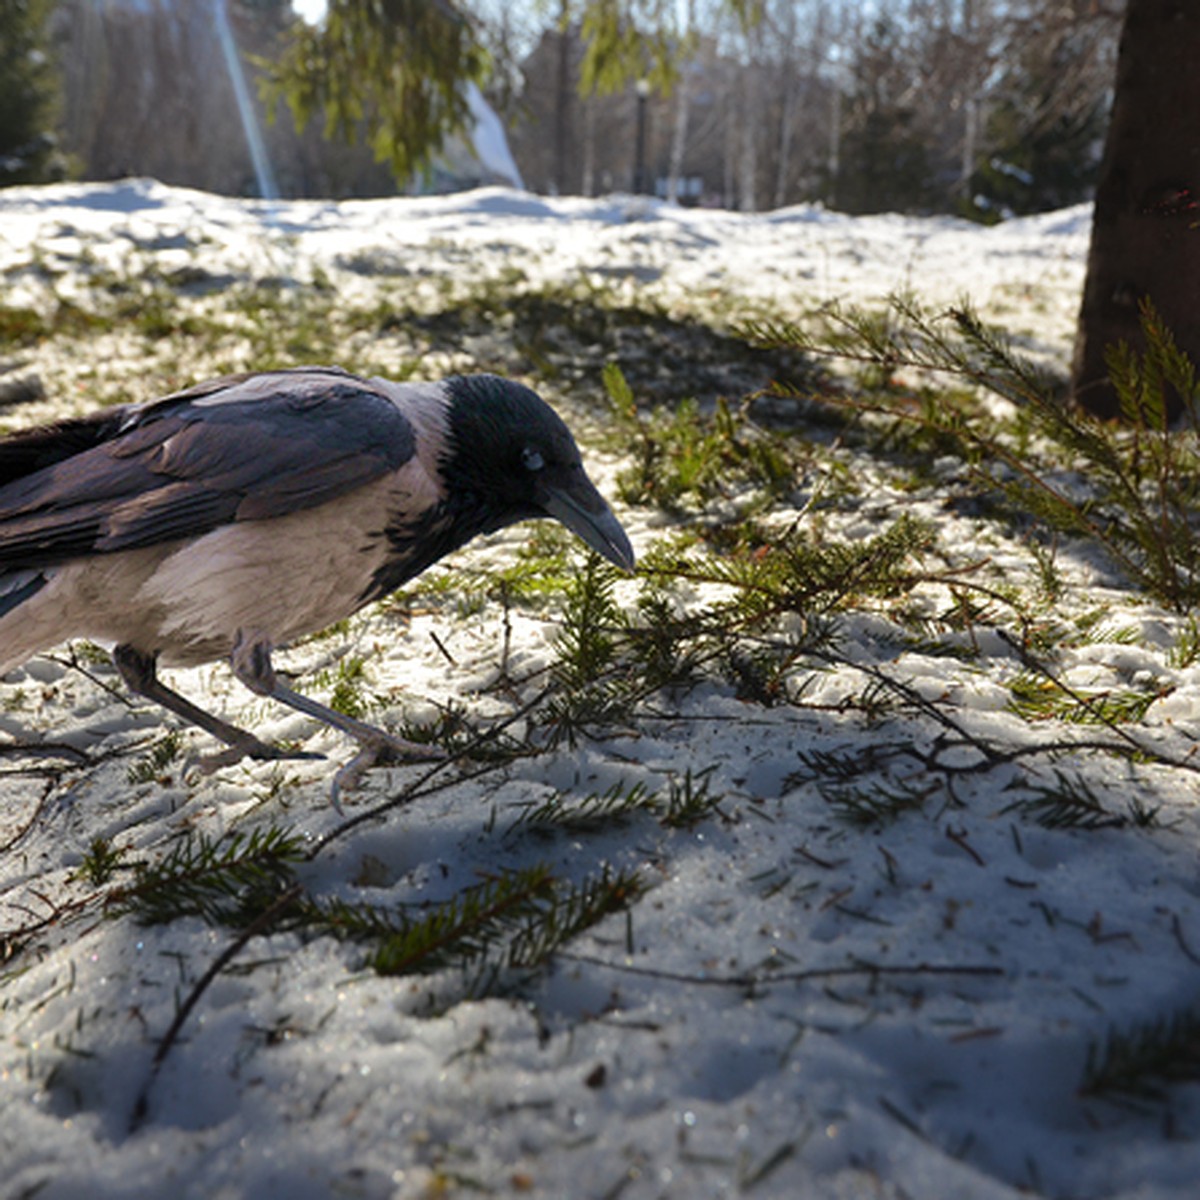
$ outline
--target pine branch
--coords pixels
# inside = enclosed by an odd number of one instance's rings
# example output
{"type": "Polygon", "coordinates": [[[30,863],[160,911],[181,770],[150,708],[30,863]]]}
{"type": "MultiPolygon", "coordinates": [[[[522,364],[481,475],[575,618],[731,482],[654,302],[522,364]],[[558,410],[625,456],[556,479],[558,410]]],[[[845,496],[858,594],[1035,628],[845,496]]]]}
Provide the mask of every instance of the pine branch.
{"type": "Polygon", "coordinates": [[[893,296],[882,315],[851,308],[826,310],[827,330],[820,336],[788,323],[746,322],[740,334],[758,348],[784,348],[870,364],[890,376],[897,368],[947,374],[1015,402],[1019,412],[1007,428],[942,400],[913,410],[906,397],[823,394],[819,399],[858,414],[883,414],[957,453],[980,484],[1003,494],[1017,509],[1098,544],[1133,582],[1180,612],[1200,604],[1200,546],[1196,514],[1200,509],[1200,395],[1195,370],[1149,303],[1142,306],[1141,325],[1146,349],[1140,355],[1126,346],[1113,347],[1108,357],[1111,377],[1126,425],[1106,424],[1063,399],[1051,376],[1015,351],[1003,333],[986,325],[965,305],[934,315],[907,296],[893,296]],[[1167,424],[1167,391],[1176,393],[1191,428],[1174,431],[1167,424]],[[1064,471],[1082,471],[1082,488],[1064,478],[1064,471]]]}
{"type": "Polygon", "coordinates": [[[506,832],[530,830],[558,830],[566,833],[581,834],[608,828],[638,813],[657,813],[661,806],[658,793],[650,791],[642,781],[629,785],[619,780],[603,793],[591,793],[577,800],[569,800],[560,792],[542,802],[524,804],[506,832]]]}
{"type": "Polygon", "coordinates": [[[199,916],[214,924],[243,924],[294,883],[293,868],[305,860],[307,848],[301,835],[274,827],[247,834],[238,831],[215,840],[203,834],[187,837],[156,863],[137,865],[134,883],[109,893],[107,904],[118,911],[131,911],[143,924],[165,923],[183,916],[199,916]]]}
{"type": "Polygon", "coordinates": [[[627,909],[647,888],[636,871],[613,871],[606,865],[598,878],[586,879],[554,897],[553,903],[545,904],[537,914],[526,922],[513,939],[506,955],[506,965],[511,969],[526,970],[544,965],[559,948],[607,916],[627,909]]]}
{"type": "Polygon", "coordinates": [[[1081,1095],[1097,1097],[1106,1096],[1145,1099],[1164,1099],[1169,1086],[1200,1081],[1200,1012],[1194,1009],[1183,1009],[1167,1016],[1152,1019],[1126,1030],[1110,1029],[1102,1045],[1096,1041],[1090,1045],[1080,1088],[1081,1095]]]}
{"type": "Polygon", "coordinates": [[[548,866],[540,865],[506,873],[463,891],[415,919],[401,918],[397,925],[370,954],[370,965],[382,975],[428,973],[452,965],[465,965],[492,952],[494,946],[516,926],[524,929],[528,922],[538,919],[546,903],[553,907],[555,884],[548,866]]]}
{"type": "Polygon", "coordinates": [[[1018,812],[1045,828],[1093,831],[1109,828],[1120,828],[1128,823],[1129,818],[1109,810],[1083,779],[1069,776],[1056,769],[1055,774],[1056,786],[1035,786],[1033,798],[1017,801],[1001,809],[1003,813],[1018,812]]]}

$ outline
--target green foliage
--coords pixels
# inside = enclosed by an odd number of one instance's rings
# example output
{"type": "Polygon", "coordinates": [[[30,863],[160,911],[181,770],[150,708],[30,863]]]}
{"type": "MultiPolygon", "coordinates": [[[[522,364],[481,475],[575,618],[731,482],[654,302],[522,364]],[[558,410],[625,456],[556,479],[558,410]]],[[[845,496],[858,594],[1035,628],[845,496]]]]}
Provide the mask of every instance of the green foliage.
{"type": "MultiPolygon", "coordinates": [[[[454,968],[473,971],[467,994],[482,995],[501,987],[506,973],[540,968],[561,946],[606,916],[629,906],[645,888],[636,872],[602,870],[599,875],[570,883],[556,878],[545,864],[503,870],[438,902],[407,909],[315,897],[299,887],[295,868],[307,859],[305,838],[276,827],[248,834],[234,833],[219,839],[190,835],[156,863],[136,865],[133,883],[109,892],[105,902],[112,913],[132,912],[142,923],[162,923],[190,916],[244,930],[266,914],[274,926],[334,937],[366,945],[368,966],[382,975],[422,975],[454,968]],[[275,913],[271,911],[283,897],[288,902],[275,913]]],[[[96,887],[108,881],[126,856],[98,839],[79,871],[96,887]]]]}
{"type": "MultiPolygon", "coordinates": [[[[945,778],[938,772],[926,770],[913,774],[913,762],[927,768],[928,760],[909,743],[873,741],[864,748],[825,750],[817,748],[797,750],[800,769],[787,777],[786,786],[791,787],[812,782],[838,818],[852,826],[870,828],[887,825],[910,813],[920,813],[933,795],[944,791],[945,778]]],[[[901,708],[899,691],[889,696],[879,684],[873,684],[856,703],[870,722],[901,708]]]]}
{"type": "Polygon", "coordinates": [[[1090,1045],[1080,1088],[1082,1094],[1095,1097],[1162,1099],[1169,1085],[1200,1082],[1200,1013],[1194,1009],[1183,1009],[1170,1015],[1154,1019],[1125,1030],[1111,1028],[1102,1044],[1095,1042],[1090,1045]]]}
{"type": "Polygon", "coordinates": [[[667,798],[661,818],[662,824],[670,828],[689,829],[715,811],[723,795],[709,792],[710,774],[714,768],[710,767],[695,773],[688,767],[681,778],[675,778],[669,781],[667,798]]]}
{"type": "Polygon", "coordinates": [[[1180,407],[1192,434],[1200,433],[1200,397],[1195,366],[1181,350],[1149,299],[1143,299],[1140,306],[1140,326],[1145,348],[1141,354],[1123,341],[1109,347],[1106,358],[1110,380],[1117,394],[1122,417],[1132,430],[1158,435],[1149,445],[1134,447],[1145,452],[1145,461],[1140,463],[1147,477],[1162,485],[1162,478],[1191,465],[1191,460],[1178,464],[1172,455],[1176,447],[1169,435],[1168,420],[1172,407],[1180,407]]]}
{"type": "Polygon", "coordinates": [[[989,151],[971,177],[970,198],[963,203],[963,215],[994,221],[1009,213],[1020,214],[1050,211],[1089,199],[1098,167],[1097,147],[1103,144],[1108,105],[1102,82],[1108,75],[1094,61],[1099,51],[1095,29],[1083,23],[1065,23],[1042,17],[1047,27],[1017,43],[1015,55],[1004,56],[992,103],[987,106],[983,140],[989,151]]]}
{"type": "Polygon", "coordinates": [[[369,959],[371,967],[383,976],[425,973],[452,965],[465,965],[489,953],[500,940],[538,916],[542,904],[554,894],[552,872],[544,864],[508,872],[466,889],[412,918],[403,917],[374,946],[369,959]]]}
{"type": "Polygon", "coordinates": [[[1075,689],[1065,690],[1059,682],[1039,672],[1024,672],[1009,684],[1013,696],[1011,709],[1026,720],[1052,719],[1077,724],[1105,724],[1136,723],[1144,717],[1146,711],[1162,694],[1159,690],[1139,691],[1128,689],[1083,692],[1075,689]]]}
{"type": "Polygon", "coordinates": [[[467,988],[470,995],[482,995],[501,987],[505,972],[530,970],[544,965],[557,949],[609,914],[627,908],[645,889],[636,872],[611,872],[607,867],[597,876],[570,885],[555,878],[544,863],[529,867],[507,870],[412,913],[341,902],[308,901],[298,908],[293,919],[305,927],[367,944],[369,966],[381,975],[408,976],[456,968],[475,972],[467,988]]]}
{"type": "Polygon", "coordinates": [[[53,4],[48,0],[8,0],[0,6],[0,186],[41,183],[63,175],[63,164],[56,150],[56,138],[53,130],[59,98],[58,77],[49,53],[47,22],[53,4]]]}
{"type": "Polygon", "coordinates": [[[617,721],[624,709],[620,688],[609,675],[615,666],[619,631],[624,627],[623,615],[614,598],[616,571],[595,553],[589,552],[583,567],[568,585],[555,650],[554,676],[558,686],[547,706],[546,713],[555,741],[565,738],[571,746],[587,725],[617,721]]]}
{"type": "Polygon", "coordinates": [[[126,848],[115,849],[109,839],[99,836],[93,839],[78,868],[78,875],[94,887],[99,888],[108,883],[121,866],[126,855],[126,848]]]}
{"type": "Polygon", "coordinates": [[[507,949],[505,965],[510,969],[526,971],[542,967],[564,945],[610,915],[626,910],[646,891],[647,886],[635,870],[614,871],[606,864],[598,874],[556,892],[552,903],[544,904],[534,918],[526,921],[518,931],[507,949]]]}
{"type": "Polygon", "coordinates": [[[585,49],[580,68],[580,93],[609,95],[621,90],[634,80],[644,78],[657,90],[669,90],[677,73],[682,40],[674,28],[673,10],[659,0],[584,0],[579,20],[585,49]]]}
{"type": "Polygon", "coordinates": [[[510,832],[529,830],[549,831],[554,830],[577,835],[599,831],[628,820],[633,815],[658,812],[661,805],[659,792],[649,790],[641,781],[629,786],[620,780],[602,793],[590,793],[579,799],[570,799],[560,792],[545,801],[520,805],[517,816],[509,827],[510,832]]]}
{"type": "Polygon", "coordinates": [[[936,316],[908,297],[895,297],[883,316],[850,309],[829,310],[830,333],[822,339],[786,323],[752,322],[743,326],[743,334],[755,345],[785,346],[870,363],[890,374],[901,368],[952,374],[1014,402],[1019,408],[1010,426],[998,427],[960,407],[933,402],[914,410],[906,395],[883,392],[865,401],[849,396],[826,398],[861,415],[892,417],[889,431],[906,424],[922,447],[934,441],[942,451],[951,450],[967,465],[979,485],[1004,497],[1017,513],[1057,530],[1090,540],[1102,548],[1133,583],[1174,610],[1186,612],[1200,603],[1200,540],[1196,535],[1196,513],[1200,511],[1200,406],[1194,371],[1149,303],[1142,307],[1142,326],[1147,347],[1142,355],[1124,345],[1112,349],[1110,367],[1126,424],[1105,423],[1066,401],[1054,380],[1033,363],[1017,354],[1000,332],[983,324],[966,306],[936,316]],[[1189,424],[1185,430],[1170,429],[1166,421],[1168,388],[1181,398],[1189,424]]]}
{"type": "Polygon", "coordinates": [[[922,578],[921,560],[934,545],[933,530],[925,523],[905,515],[877,536],[850,542],[826,540],[812,530],[767,531],[748,523],[742,528],[746,543],[723,555],[660,544],[644,556],[642,570],[649,580],[636,617],[627,616],[615,600],[616,571],[592,554],[566,591],[553,671],[557,686],[541,711],[554,743],[565,738],[572,745],[586,729],[627,719],[636,701],[661,687],[689,686],[714,667],[735,684],[742,698],[769,705],[787,698],[787,678],[804,655],[827,642],[833,632],[825,619],[840,609],[874,600],[894,600],[911,590],[922,578]],[[717,585],[724,594],[703,608],[678,616],[669,591],[680,584],[717,585]]]}
{"type": "Polygon", "coordinates": [[[236,832],[214,839],[202,834],[186,836],[160,860],[136,866],[134,882],[112,894],[108,902],[119,911],[130,911],[145,924],[164,923],[186,916],[199,916],[211,923],[244,925],[265,909],[294,881],[294,867],[304,860],[306,847],[303,836],[278,827],[246,834],[236,832]]]}
{"type": "Polygon", "coordinates": [[[1194,615],[1190,615],[1180,632],[1168,658],[1169,665],[1178,669],[1185,669],[1200,660],[1200,623],[1194,615]]]}
{"type": "Polygon", "coordinates": [[[617,571],[594,552],[589,552],[581,570],[577,572],[567,590],[556,646],[558,654],[556,671],[566,688],[583,688],[612,664],[615,645],[614,631],[623,624],[622,614],[613,597],[617,571]]]}
{"type": "Polygon", "coordinates": [[[918,784],[898,776],[876,781],[859,780],[852,783],[825,784],[820,789],[824,798],[840,819],[852,825],[866,828],[889,824],[909,812],[920,812],[932,793],[941,790],[941,782],[923,780],[918,784]]]}
{"type": "Polygon", "coordinates": [[[277,62],[265,62],[264,94],[269,112],[283,96],[301,128],[316,114],[323,113],[326,138],[340,137],[353,143],[364,131],[378,161],[387,161],[401,187],[427,168],[449,134],[466,129],[470,116],[466,85],[482,82],[488,62],[472,21],[458,4],[445,0],[330,0],[325,23],[319,28],[296,22],[291,40],[277,62]]]}
{"type": "Polygon", "coordinates": [[[366,659],[360,655],[347,655],[339,660],[331,670],[319,673],[314,681],[317,686],[328,686],[330,690],[327,702],[332,709],[352,718],[359,719],[366,715],[370,707],[370,701],[364,691],[367,680],[366,659]]]}
{"type": "Polygon", "coordinates": [[[866,29],[853,50],[854,61],[848,65],[853,88],[843,103],[838,175],[833,181],[832,199],[837,208],[848,213],[870,213],[894,211],[920,211],[932,207],[936,194],[931,159],[933,148],[932,131],[924,128],[913,102],[914,91],[908,84],[912,51],[902,24],[892,14],[880,13],[866,29]]]}
{"type": "Polygon", "coordinates": [[[788,496],[797,486],[800,467],[795,442],[770,433],[750,420],[748,402],[735,412],[724,398],[719,398],[711,416],[703,415],[695,399],[680,400],[672,409],[658,408],[645,418],[638,411],[627,383],[615,363],[605,368],[604,381],[620,431],[622,443],[634,461],[618,475],[617,483],[622,499],[631,504],[651,504],[674,509],[685,499],[702,504],[719,497],[728,497],[751,486],[761,490],[763,504],[788,496]]]}
{"type": "Polygon", "coordinates": [[[1156,824],[1156,809],[1148,808],[1134,800],[1129,801],[1126,814],[1111,811],[1086,782],[1056,769],[1054,786],[1041,785],[1033,788],[1033,797],[1012,803],[1004,811],[1016,811],[1049,829],[1079,829],[1087,831],[1121,827],[1132,822],[1141,828],[1156,824]]]}
{"type": "Polygon", "coordinates": [[[755,626],[789,614],[816,617],[875,598],[894,599],[911,590],[922,577],[921,563],[937,543],[935,530],[929,523],[905,514],[876,535],[851,541],[828,540],[814,529],[794,526],[782,531],[770,531],[748,522],[743,527],[744,543],[727,555],[680,554],[662,546],[645,556],[644,569],[648,573],[696,583],[719,584],[731,589],[730,599],[716,602],[711,613],[728,628],[755,626]]]}
{"type": "Polygon", "coordinates": [[[112,329],[114,319],[105,314],[88,310],[69,300],[59,300],[51,313],[45,314],[31,308],[0,306],[0,346],[26,347],[55,336],[82,337],[112,329]]]}
{"type": "Polygon", "coordinates": [[[127,772],[128,783],[135,784],[153,782],[161,778],[171,763],[178,758],[183,742],[183,734],[178,730],[171,730],[155,743],[149,752],[130,767],[127,772]]]}
{"type": "Polygon", "coordinates": [[[703,621],[697,621],[672,598],[670,580],[647,579],[638,600],[637,611],[631,622],[628,650],[639,677],[643,679],[648,689],[687,690],[702,677],[703,655],[700,645],[703,621]]]}
{"type": "Polygon", "coordinates": [[[722,793],[712,794],[709,790],[710,767],[695,773],[688,767],[682,777],[670,779],[665,798],[660,791],[650,791],[642,781],[629,785],[619,781],[602,793],[591,793],[579,799],[571,799],[559,793],[540,803],[523,805],[510,827],[510,832],[525,830],[555,830],[578,835],[602,830],[641,814],[653,815],[665,828],[689,828],[712,814],[723,797],[722,793]]]}
{"type": "MultiPolygon", "coordinates": [[[[616,573],[594,557],[568,587],[553,672],[555,686],[538,712],[554,744],[564,739],[573,744],[584,732],[633,720],[639,702],[660,689],[687,689],[706,677],[732,682],[740,699],[766,705],[794,701],[796,673],[810,670],[813,657],[823,665],[836,636],[835,614],[846,608],[898,601],[926,578],[923,561],[935,544],[931,526],[906,515],[874,537],[842,542],[824,538],[817,529],[794,526],[780,532],[744,522],[738,542],[725,553],[699,551],[693,543],[660,543],[643,556],[641,571],[646,581],[635,612],[625,613],[615,600],[616,573]],[[689,594],[702,584],[713,598],[703,605],[684,606],[672,593],[683,587],[689,594]]],[[[702,771],[684,777],[678,799],[680,815],[708,808],[702,771]]]]}

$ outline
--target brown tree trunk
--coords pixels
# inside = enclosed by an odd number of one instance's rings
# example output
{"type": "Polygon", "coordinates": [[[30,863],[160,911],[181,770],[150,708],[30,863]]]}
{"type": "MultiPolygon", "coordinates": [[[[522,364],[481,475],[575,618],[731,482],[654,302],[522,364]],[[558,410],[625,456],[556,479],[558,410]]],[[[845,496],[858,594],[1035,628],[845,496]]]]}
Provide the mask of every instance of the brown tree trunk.
{"type": "MultiPolygon", "coordinates": [[[[1118,415],[1118,399],[1106,376],[1105,348],[1120,339],[1140,347],[1139,302],[1148,296],[1193,362],[1200,363],[1200,68],[1200,2],[1196,0],[1129,0],[1119,51],[1114,101],[1100,174],[1072,374],[1072,394],[1083,407],[1104,418],[1118,415]]],[[[1177,413],[1178,397],[1167,397],[1177,413]]]]}

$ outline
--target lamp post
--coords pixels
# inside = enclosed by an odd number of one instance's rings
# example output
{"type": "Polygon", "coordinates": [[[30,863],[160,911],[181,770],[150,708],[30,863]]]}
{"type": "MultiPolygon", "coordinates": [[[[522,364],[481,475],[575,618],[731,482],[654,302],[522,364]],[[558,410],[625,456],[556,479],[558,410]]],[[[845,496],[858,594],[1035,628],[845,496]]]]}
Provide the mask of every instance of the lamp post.
{"type": "Polygon", "coordinates": [[[643,194],[647,191],[646,168],[646,143],[647,103],[652,90],[649,80],[641,78],[636,82],[637,110],[636,136],[633,190],[634,194],[643,194]]]}

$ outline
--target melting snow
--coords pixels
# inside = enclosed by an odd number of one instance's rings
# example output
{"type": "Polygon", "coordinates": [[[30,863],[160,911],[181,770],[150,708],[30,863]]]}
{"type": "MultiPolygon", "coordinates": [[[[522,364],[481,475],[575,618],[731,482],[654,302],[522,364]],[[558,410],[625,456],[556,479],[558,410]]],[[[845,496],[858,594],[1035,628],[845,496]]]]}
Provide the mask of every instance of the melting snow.
{"type": "MultiPolygon", "coordinates": [[[[204,993],[156,1077],[151,1060],[181,1001],[233,937],[191,919],[156,928],[100,919],[49,922],[0,976],[0,1195],[7,1197],[407,1197],[482,1194],[552,1197],[929,1197],[1012,1200],[1021,1195],[1185,1200],[1200,1177],[1195,1086],[1138,1109],[1079,1094],[1088,1045],[1119,1028],[1193,1004],[1200,986],[1195,775],[1081,751],[1029,758],[1041,783],[1070,766],[1118,813],[1133,801],[1160,810],[1156,828],[1047,829],[1009,809],[1029,779],[1018,756],[1036,744],[1087,738],[1077,727],[1024,722],[1009,709],[1007,684],[1024,668],[1012,645],[985,629],[974,662],[907,647],[886,617],[857,613],[843,623],[843,666],[817,678],[803,708],[758,708],[709,683],[613,740],[562,749],[435,792],[341,834],[306,872],[320,894],[399,904],[435,900],[516,860],[546,857],[568,879],[636,867],[654,886],[635,906],[582,936],[517,998],[458,1002],[430,1016],[428,983],[376,977],[353,945],[281,934],[251,942],[204,993]],[[801,751],[859,757],[901,743],[936,759],[945,730],[917,706],[870,723],[838,702],[868,685],[874,670],[906,683],[973,737],[1015,753],[892,822],[851,827],[802,768],[801,751]],[[639,816],[598,836],[533,843],[511,826],[528,803],[640,783],[655,789],[708,766],[721,812],[686,830],[639,816]],[[151,1078],[146,1120],[130,1134],[131,1111],[151,1078]]],[[[674,297],[718,290],[797,309],[911,287],[933,304],[968,297],[1042,355],[1064,362],[1080,292],[1089,214],[1085,207],[983,229],[952,220],[842,216],[806,206],[758,216],[687,210],[629,197],[552,200],[495,188],[451,197],[343,203],[237,201],[140,181],[0,191],[0,262],[10,303],[46,304],[46,271],[60,296],[84,284],[91,263],[201,258],[209,272],[310,279],[318,268],[349,291],[392,263],[410,279],[452,271],[492,275],[516,263],[534,280],[594,275],[674,297]]],[[[32,713],[50,738],[87,748],[98,764],[55,782],[1,763],[0,930],[20,929],[43,914],[97,836],[155,855],[180,834],[282,821],[316,842],[340,825],[327,800],[328,763],[250,766],[136,783],[106,753],[163,727],[157,710],[126,708],[85,675],[39,659],[1,688],[14,701],[0,729],[27,736],[32,713]]],[[[351,631],[369,655],[372,686],[415,704],[459,700],[482,716],[504,707],[476,689],[495,678],[507,636],[523,670],[548,660],[549,619],[488,609],[468,620],[416,613],[407,632],[369,613],[351,631]]],[[[1191,756],[1200,668],[1172,665],[1180,623],[1079,562],[1069,569],[1136,639],[1093,642],[1064,652],[1063,676],[1093,689],[1152,678],[1167,692],[1133,733],[1181,762],[1191,756]]],[[[1024,559],[984,522],[947,512],[936,492],[891,494],[882,478],[870,509],[829,519],[831,534],[860,536],[903,508],[931,518],[963,558],[1024,559]]],[[[345,743],[234,691],[220,666],[179,675],[183,686],[271,737],[301,737],[337,762],[345,743]]],[[[384,802],[427,767],[373,771],[350,813],[384,802]]],[[[508,560],[519,530],[476,549],[474,563],[508,560]]],[[[623,513],[636,545],[655,538],[652,513],[623,513]]],[[[918,789],[944,777],[908,759],[906,783],[918,789]]]]}

